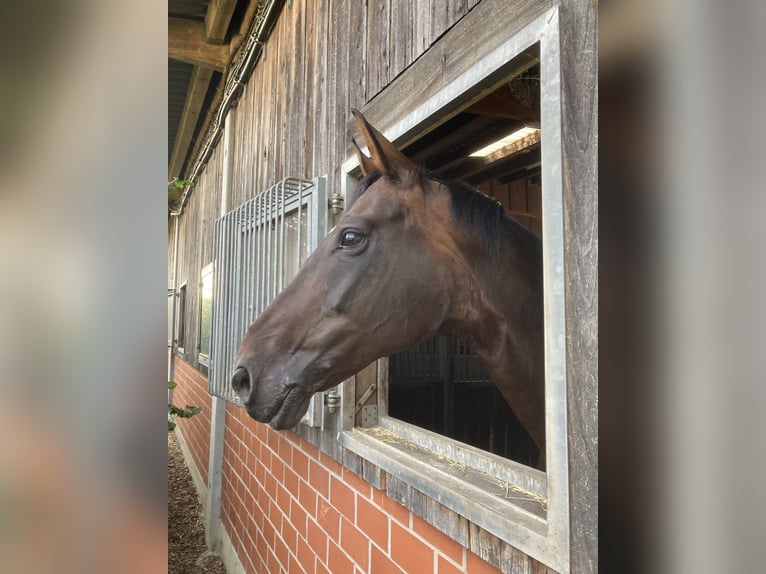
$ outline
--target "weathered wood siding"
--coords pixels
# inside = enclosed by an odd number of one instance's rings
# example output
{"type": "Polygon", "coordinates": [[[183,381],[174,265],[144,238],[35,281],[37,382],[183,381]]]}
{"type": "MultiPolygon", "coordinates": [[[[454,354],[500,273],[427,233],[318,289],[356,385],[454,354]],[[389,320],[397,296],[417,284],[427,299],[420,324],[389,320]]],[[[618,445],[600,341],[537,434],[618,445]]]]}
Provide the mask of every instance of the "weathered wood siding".
{"type": "Polygon", "coordinates": [[[341,164],[345,158],[348,144],[345,126],[352,107],[362,107],[373,98],[467,12],[477,2],[449,1],[434,4],[396,0],[368,3],[351,0],[296,0],[285,5],[265,46],[265,50],[232,114],[234,161],[232,189],[228,208],[233,208],[285,177],[311,178],[327,174],[330,189],[335,189],[341,164]]]}
{"type": "MultiPolygon", "coordinates": [[[[223,149],[219,145],[213,152],[190,197],[185,210],[180,219],[178,254],[178,287],[187,283],[184,319],[184,359],[193,366],[199,368],[198,346],[199,342],[200,296],[201,270],[212,261],[213,241],[213,226],[220,213],[222,185],[223,149]]],[[[168,242],[172,249],[173,236],[172,225],[168,242]]],[[[169,261],[169,275],[172,280],[172,257],[169,261]]]]}

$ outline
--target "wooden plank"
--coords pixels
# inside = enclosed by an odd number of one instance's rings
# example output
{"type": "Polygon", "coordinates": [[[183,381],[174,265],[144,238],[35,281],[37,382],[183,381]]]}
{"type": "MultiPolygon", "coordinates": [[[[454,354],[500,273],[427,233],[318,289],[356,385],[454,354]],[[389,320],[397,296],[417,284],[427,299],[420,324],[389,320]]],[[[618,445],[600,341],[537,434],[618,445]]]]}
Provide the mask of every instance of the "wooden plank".
{"type": "Polygon", "coordinates": [[[208,44],[203,37],[202,26],[199,22],[175,18],[168,18],[168,58],[223,72],[230,59],[229,45],[218,45],[208,44]]]}
{"type": "Polygon", "coordinates": [[[414,42],[413,17],[414,8],[410,0],[391,0],[390,11],[390,24],[389,43],[390,55],[389,59],[390,65],[390,78],[394,78],[402,72],[411,62],[414,42]]]}
{"type": "Polygon", "coordinates": [[[287,71],[285,78],[285,94],[286,98],[285,115],[285,153],[286,173],[295,176],[307,178],[312,176],[306,172],[305,149],[306,120],[304,111],[305,107],[305,32],[304,28],[306,8],[304,3],[294,3],[286,10],[287,26],[290,36],[290,44],[292,48],[292,56],[288,56],[287,71]]]}
{"type": "Polygon", "coordinates": [[[307,8],[305,19],[305,33],[307,38],[304,50],[305,57],[304,78],[305,91],[303,115],[305,119],[305,167],[306,173],[311,174],[317,173],[314,168],[315,124],[317,95],[317,89],[315,77],[316,71],[316,53],[317,49],[316,38],[316,30],[317,12],[313,4],[307,8]]]}
{"type": "Polygon", "coordinates": [[[367,2],[350,1],[348,12],[348,38],[346,58],[346,65],[348,86],[346,110],[355,107],[361,109],[366,102],[367,70],[366,58],[358,56],[366,53],[367,37],[366,33],[367,11],[367,2]]]}
{"type": "Polygon", "coordinates": [[[448,30],[449,26],[449,3],[441,0],[432,0],[430,4],[430,43],[432,44],[448,30]]]}
{"type": "Polygon", "coordinates": [[[367,42],[366,49],[367,71],[367,101],[371,99],[381,90],[389,84],[390,51],[389,40],[390,12],[390,0],[383,0],[368,4],[367,19],[367,42]]]}
{"type": "Polygon", "coordinates": [[[204,23],[204,32],[206,41],[215,44],[221,44],[225,43],[226,37],[230,22],[237,4],[237,0],[211,0],[209,4],[204,23]]]}
{"type": "Polygon", "coordinates": [[[275,50],[275,57],[271,60],[272,76],[272,89],[269,104],[272,109],[269,119],[269,128],[268,132],[272,143],[272,156],[267,166],[269,171],[264,189],[288,176],[285,172],[284,159],[285,148],[284,125],[287,120],[284,113],[285,103],[285,82],[287,59],[293,56],[289,53],[290,47],[286,45],[286,24],[288,19],[286,10],[281,12],[271,36],[275,50]]]}
{"type": "Polygon", "coordinates": [[[468,11],[468,7],[467,0],[449,0],[447,3],[448,11],[447,15],[448,19],[448,26],[454,26],[468,11]]]}
{"type": "Polygon", "coordinates": [[[415,35],[413,49],[413,61],[425,52],[431,44],[432,40],[431,27],[431,2],[415,2],[413,7],[414,11],[413,17],[415,21],[414,25],[415,35]]]}
{"type": "Polygon", "coordinates": [[[188,153],[190,145],[202,108],[212,77],[212,69],[195,66],[192,73],[186,100],[169,165],[168,174],[169,179],[180,176],[182,167],[188,153]]]}
{"type": "Polygon", "coordinates": [[[313,148],[313,173],[323,174],[328,172],[330,164],[330,153],[326,140],[328,132],[328,111],[324,101],[327,94],[327,85],[329,40],[327,32],[329,25],[329,0],[316,0],[316,7],[314,59],[314,107],[308,112],[314,115],[312,139],[314,143],[313,148]]]}
{"type": "Polygon", "coordinates": [[[570,548],[571,572],[590,574],[598,571],[598,249],[598,118],[597,9],[591,0],[561,0],[560,23],[562,110],[562,173],[564,204],[565,307],[567,328],[566,339],[569,471],[570,519],[570,548]]]}

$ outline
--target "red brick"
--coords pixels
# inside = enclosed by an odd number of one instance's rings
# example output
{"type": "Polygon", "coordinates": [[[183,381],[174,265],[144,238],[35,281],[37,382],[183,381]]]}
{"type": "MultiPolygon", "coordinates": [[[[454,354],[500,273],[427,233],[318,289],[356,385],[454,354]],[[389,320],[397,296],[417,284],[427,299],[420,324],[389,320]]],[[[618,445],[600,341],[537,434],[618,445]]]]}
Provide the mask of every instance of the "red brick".
{"type": "Polygon", "coordinates": [[[365,481],[359,476],[344,466],[342,474],[343,481],[355,490],[367,498],[371,498],[372,488],[370,484],[365,481]]]}
{"type": "Polygon", "coordinates": [[[277,490],[277,482],[275,478],[271,474],[267,472],[265,475],[264,484],[264,488],[270,498],[275,499],[277,490]]]}
{"type": "Polygon", "coordinates": [[[309,463],[309,481],[313,488],[326,499],[329,499],[329,472],[316,461],[311,460],[309,463]]]}
{"type": "Polygon", "coordinates": [[[355,567],[351,560],[346,555],[336,544],[331,541],[329,544],[328,559],[328,566],[332,574],[354,574],[355,567]]]}
{"type": "Polygon", "coordinates": [[[332,573],[327,569],[325,565],[318,561],[316,563],[316,569],[315,574],[335,574],[333,573],[332,573]]]}
{"type": "Polygon", "coordinates": [[[294,552],[296,547],[297,534],[297,530],[290,520],[284,519],[282,523],[282,529],[281,534],[282,538],[287,545],[289,549],[294,552]]]}
{"type": "Polygon", "coordinates": [[[298,561],[303,569],[307,572],[314,572],[314,568],[315,556],[313,551],[304,538],[300,537],[298,539],[296,556],[298,561]]]}
{"type": "Polygon", "coordinates": [[[287,546],[278,536],[275,541],[275,551],[280,565],[287,569],[289,560],[289,554],[287,546]]]}
{"type": "Polygon", "coordinates": [[[340,535],[341,547],[362,570],[366,570],[368,565],[368,557],[369,541],[366,536],[345,518],[341,518],[340,535]]]}
{"type": "Polygon", "coordinates": [[[288,574],[306,574],[306,569],[302,567],[294,555],[290,555],[288,569],[288,574]]]}
{"type": "Polygon", "coordinates": [[[339,476],[342,474],[342,465],[337,461],[327,454],[323,452],[320,455],[319,459],[323,466],[333,473],[339,476]]]}
{"type": "Polygon", "coordinates": [[[292,456],[293,446],[284,436],[280,436],[278,443],[278,454],[280,458],[286,465],[290,466],[292,463],[292,456]]]}
{"type": "Polygon", "coordinates": [[[330,501],[345,517],[352,521],[355,521],[355,492],[335,476],[331,476],[330,483],[330,501]]]}
{"type": "Polygon", "coordinates": [[[317,496],[313,488],[307,483],[301,480],[299,486],[299,501],[309,515],[316,516],[317,496]]]}
{"type": "Polygon", "coordinates": [[[317,507],[317,521],[325,532],[335,541],[339,541],[339,528],[340,514],[336,508],[332,506],[322,498],[318,498],[317,507]]]}
{"type": "Polygon", "coordinates": [[[278,452],[279,433],[269,427],[266,427],[266,439],[265,441],[271,451],[275,453],[278,452]]]}
{"type": "Polygon", "coordinates": [[[409,531],[395,523],[391,523],[391,558],[403,568],[406,572],[426,572],[433,571],[434,559],[434,550],[418,539],[409,531]]]}
{"type": "Polygon", "coordinates": [[[301,536],[306,537],[307,513],[296,500],[291,500],[290,509],[290,522],[301,536]]]}
{"type": "MultiPolygon", "coordinates": [[[[398,566],[391,561],[391,559],[375,546],[372,546],[372,552],[370,574],[405,574],[398,566]]],[[[409,573],[412,574],[427,574],[432,570],[424,569],[420,569],[409,573]]]]}
{"type": "Polygon", "coordinates": [[[326,562],[327,556],[328,538],[326,534],[314,520],[310,519],[309,518],[307,528],[307,542],[321,562],[326,562]]]}
{"type": "Polygon", "coordinates": [[[442,556],[438,556],[437,574],[463,574],[465,571],[462,569],[457,567],[442,556]]]}
{"type": "Polygon", "coordinates": [[[303,452],[311,459],[318,460],[320,452],[316,447],[307,441],[302,439],[300,447],[303,452]]]}
{"type": "Polygon", "coordinates": [[[285,487],[279,484],[277,490],[277,503],[284,513],[287,514],[289,513],[290,500],[291,500],[290,494],[285,487]]]}
{"type": "Polygon", "coordinates": [[[469,574],[502,574],[500,570],[483,560],[475,554],[469,551],[470,552],[466,552],[466,572],[469,574]]]}
{"type": "Polygon", "coordinates": [[[378,508],[360,496],[357,501],[357,512],[356,525],[369,536],[372,541],[384,550],[388,550],[389,526],[389,521],[387,516],[378,508]]]}
{"type": "Polygon", "coordinates": [[[294,498],[298,498],[299,488],[299,480],[297,474],[289,468],[285,468],[285,472],[283,482],[286,489],[294,498]]]}
{"type": "Polygon", "coordinates": [[[275,552],[270,549],[268,553],[267,560],[266,558],[267,571],[271,573],[277,573],[280,571],[279,566],[279,561],[277,556],[275,552]]]}
{"type": "Polygon", "coordinates": [[[283,481],[285,466],[284,462],[277,456],[272,456],[271,467],[271,471],[279,483],[283,481]]]}
{"type": "Polygon", "coordinates": [[[309,476],[308,472],[309,464],[309,458],[304,452],[297,450],[293,453],[293,461],[292,468],[297,475],[302,479],[307,481],[309,476]]]}
{"type": "Polygon", "coordinates": [[[455,562],[463,564],[463,546],[417,516],[413,515],[413,530],[437,549],[441,553],[455,562]]]}

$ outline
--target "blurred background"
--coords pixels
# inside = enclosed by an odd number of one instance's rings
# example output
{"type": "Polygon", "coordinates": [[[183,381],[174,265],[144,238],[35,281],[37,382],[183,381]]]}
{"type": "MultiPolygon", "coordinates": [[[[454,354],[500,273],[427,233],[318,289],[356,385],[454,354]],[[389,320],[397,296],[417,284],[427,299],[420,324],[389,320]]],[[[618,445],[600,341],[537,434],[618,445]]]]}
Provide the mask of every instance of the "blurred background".
{"type": "MultiPolygon", "coordinates": [[[[0,572],[164,572],[166,567],[166,316],[166,290],[167,58],[166,4],[143,0],[129,2],[31,0],[0,3],[0,572]]],[[[756,1],[610,0],[599,6],[600,112],[600,559],[603,572],[764,572],[760,549],[766,537],[765,451],[766,261],[762,220],[766,211],[764,134],[766,130],[764,40],[760,30],[766,19],[766,3],[756,1]]]]}
{"type": "Polygon", "coordinates": [[[761,219],[766,203],[763,180],[764,138],[764,41],[758,30],[766,15],[766,4],[757,1],[717,2],[612,0],[601,3],[599,17],[599,303],[600,307],[599,386],[599,484],[600,564],[604,572],[764,572],[758,541],[765,539],[764,468],[764,368],[766,265],[761,219]]]}
{"type": "Polygon", "coordinates": [[[35,0],[0,3],[0,366],[0,572],[166,572],[166,386],[165,315],[167,202],[164,189],[167,166],[166,5],[150,1],[122,2],[35,0]]]}

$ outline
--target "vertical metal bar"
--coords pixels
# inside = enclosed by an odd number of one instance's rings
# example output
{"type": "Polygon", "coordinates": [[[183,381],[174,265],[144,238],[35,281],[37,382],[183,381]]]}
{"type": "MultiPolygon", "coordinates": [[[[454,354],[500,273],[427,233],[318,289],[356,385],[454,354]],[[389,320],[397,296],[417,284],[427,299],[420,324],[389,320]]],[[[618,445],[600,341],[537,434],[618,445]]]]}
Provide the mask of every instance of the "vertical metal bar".
{"type": "Polygon", "coordinates": [[[286,216],[285,198],[286,192],[286,184],[283,184],[280,188],[281,192],[280,199],[280,228],[280,248],[278,260],[279,261],[278,280],[278,291],[282,289],[286,283],[284,276],[285,269],[285,264],[284,260],[285,254],[285,238],[286,216]]]}
{"type": "Polygon", "coordinates": [[[264,310],[265,297],[264,290],[265,285],[266,255],[265,249],[266,243],[265,208],[265,196],[262,192],[259,196],[259,214],[258,218],[259,224],[259,238],[260,244],[258,251],[260,262],[258,273],[257,293],[258,301],[258,315],[264,310]]]}
{"type": "Polygon", "coordinates": [[[274,269],[277,251],[276,245],[276,222],[274,216],[274,206],[277,189],[281,184],[275,183],[269,190],[269,283],[268,304],[270,305],[274,298],[274,269]]]}
{"type": "Polygon", "coordinates": [[[262,263],[262,230],[260,218],[261,218],[261,203],[262,199],[260,195],[255,197],[255,204],[256,208],[254,222],[256,233],[256,265],[253,278],[254,302],[254,315],[257,316],[261,311],[260,298],[261,293],[259,288],[262,263]]]}
{"type": "Polygon", "coordinates": [[[301,248],[302,238],[302,221],[303,199],[302,189],[298,185],[298,196],[297,207],[298,211],[297,216],[297,228],[298,236],[297,240],[296,269],[300,269],[302,265],[302,257],[301,259],[302,252],[301,248]]]}
{"type": "Polygon", "coordinates": [[[248,289],[251,305],[251,317],[257,316],[257,290],[256,288],[258,269],[260,263],[259,250],[259,238],[258,215],[258,201],[257,197],[250,200],[252,204],[252,230],[251,243],[252,247],[251,266],[248,277],[244,278],[248,281],[248,289]]]}
{"type": "Polygon", "coordinates": [[[222,233],[222,237],[225,253],[225,281],[222,286],[225,287],[225,299],[221,302],[223,303],[222,322],[225,322],[226,335],[222,339],[222,362],[221,369],[224,373],[230,363],[230,341],[232,334],[231,314],[232,296],[231,266],[232,251],[233,251],[230,239],[230,225],[232,214],[231,212],[224,217],[222,233]]]}

